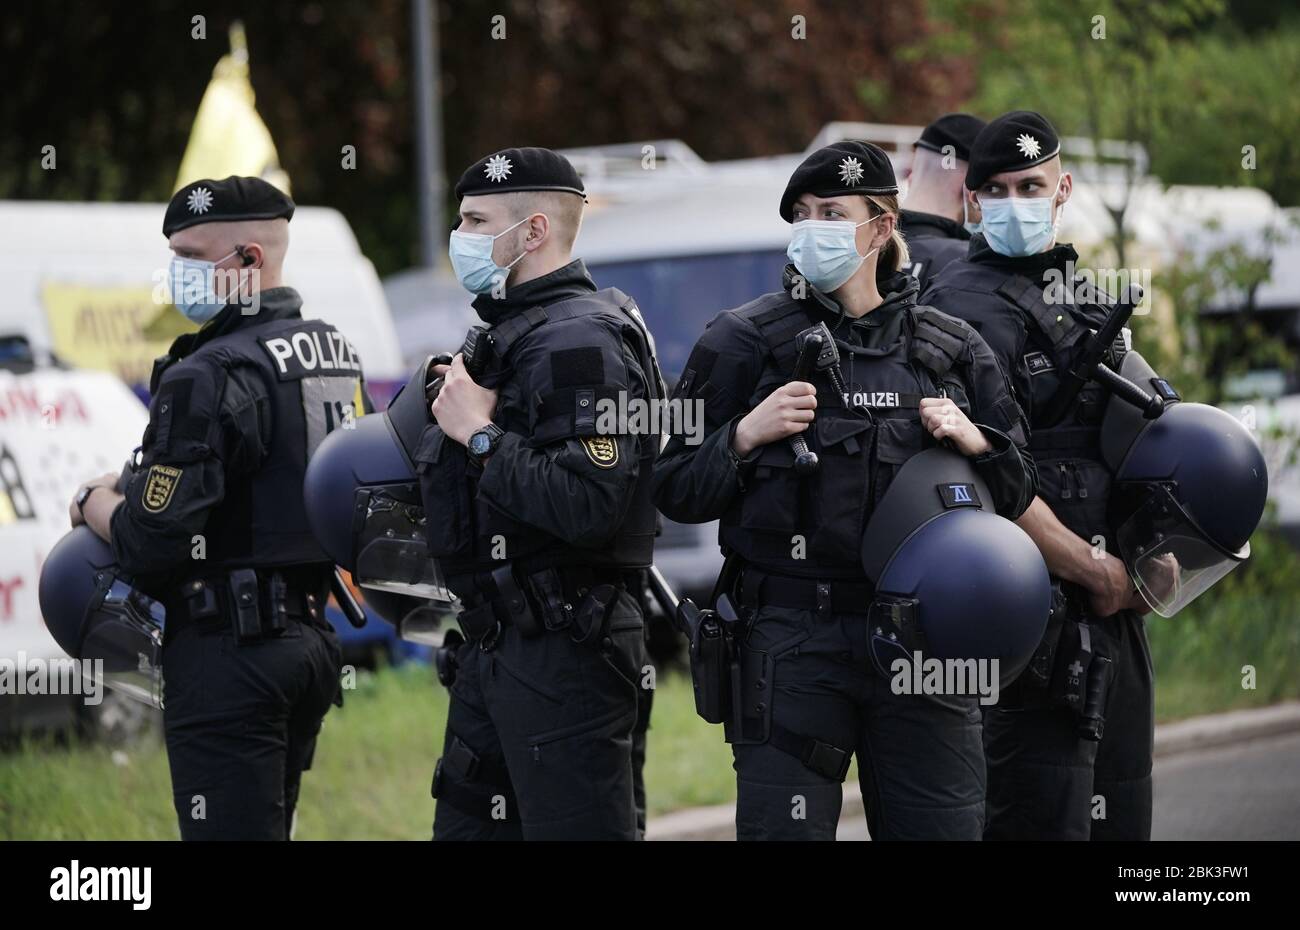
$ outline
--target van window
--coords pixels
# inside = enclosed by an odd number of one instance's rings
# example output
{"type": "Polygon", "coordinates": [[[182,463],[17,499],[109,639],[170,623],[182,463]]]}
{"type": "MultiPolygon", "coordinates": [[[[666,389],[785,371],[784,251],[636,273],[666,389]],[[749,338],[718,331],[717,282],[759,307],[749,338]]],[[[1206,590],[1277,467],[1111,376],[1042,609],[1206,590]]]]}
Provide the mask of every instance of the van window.
{"type": "Polygon", "coordinates": [[[617,287],[635,299],[655,339],[659,362],[666,380],[675,381],[684,367],[688,356],[709,321],[721,311],[737,307],[763,294],[780,289],[782,272],[788,260],[783,250],[765,250],[695,256],[683,256],[592,264],[589,271],[599,287],[617,287]]]}

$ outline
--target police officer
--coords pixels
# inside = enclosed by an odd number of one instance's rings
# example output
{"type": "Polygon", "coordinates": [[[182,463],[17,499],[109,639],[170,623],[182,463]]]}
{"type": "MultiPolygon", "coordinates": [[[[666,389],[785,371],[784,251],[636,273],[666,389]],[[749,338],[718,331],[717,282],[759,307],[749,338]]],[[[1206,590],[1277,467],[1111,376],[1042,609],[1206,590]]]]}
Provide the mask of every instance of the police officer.
{"type": "Polygon", "coordinates": [[[964,183],[983,210],[983,231],[972,238],[967,259],[950,264],[935,280],[925,298],[935,306],[976,325],[1008,374],[1033,430],[1029,448],[1037,463],[1040,492],[1019,522],[1038,545],[1062,595],[1035,664],[1040,674],[1023,676],[984,719],[989,775],[987,838],[1060,839],[1149,839],[1152,812],[1153,678],[1142,613],[1147,609],[1119,558],[1106,509],[1113,476],[1101,456],[1098,429],[1109,393],[1091,381],[1057,423],[1044,418],[1074,349],[1109,314],[1108,297],[1074,286],[1075,249],[1056,240],[1056,230],[1072,192],[1072,176],[1062,168],[1058,135],[1046,118],[1035,112],[1017,111],[1000,116],[979,133],[964,183]],[[1099,742],[1081,735],[1078,710],[1061,702],[1073,689],[1074,663],[1082,651],[1107,656],[1113,669],[1110,680],[1094,683],[1109,690],[1105,729],[1099,742]]]}
{"type": "Polygon", "coordinates": [[[984,780],[978,705],[972,695],[898,695],[868,659],[867,607],[874,596],[861,561],[863,527],[903,463],[937,441],[946,441],[975,464],[1003,516],[1017,517],[1033,496],[1032,467],[1018,449],[1023,426],[1004,376],[975,330],[916,302],[917,283],[902,271],[908,251],[898,231],[897,183],[886,153],[869,143],[836,142],[810,155],[792,175],[780,204],[780,216],[793,225],[783,289],[713,318],[689,358],[675,396],[702,404],[706,437],[696,446],[674,434],[656,466],[655,501],[666,516],[682,522],[721,521],[720,538],[728,571],[740,570],[732,593],[749,619],[742,647],[744,708],[738,725],[728,725],[738,782],[737,831],[741,839],[833,839],[841,808],[841,784],[855,752],[872,835],[877,838],[978,838],[982,829],[984,780]],[[806,381],[792,381],[797,333],[825,323],[843,360],[842,371],[819,370],[806,381]],[[789,438],[802,435],[819,462],[816,472],[799,475],[789,438]]]}
{"type": "Polygon", "coordinates": [[[330,429],[346,424],[362,402],[361,365],[351,346],[333,326],[301,317],[302,297],[281,282],[293,201],[257,177],[195,181],[178,191],[167,208],[162,229],[175,256],[171,269],[172,300],[200,330],[178,337],[153,369],[149,420],[136,463],[129,465],[121,494],[115,488],[119,476],[107,475],[80,488],[70,508],[73,526],[84,523],[110,544],[117,564],[166,609],[162,664],[165,687],[164,727],[176,809],[183,839],[289,839],[302,771],[309,767],[322,718],[339,691],[340,646],[323,613],[331,567],[309,531],[302,502],[303,473],[309,456],[330,429]]]}
{"type": "Polygon", "coordinates": [[[954,259],[964,257],[971,234],[978,229],[978,213],[973,214],[963,185],[971,144],[985,124],[983,120],[964,112],[943,115],[927,126],[914,144],[912,162],[906,177],[908,184],[900,225],[909,250],[910,261],[905,270],[918,280],[922,295],[931,278],[954,259]]]}
{"type": "Polygon", "coordinates": [[[611,410],[647,409],[663,392],[651,341],[632,300],[616,290],[597,290],[582,261],[571,256],[585,200],[579,175],[564,157],[541,148],[511,148],[485,157],[467,168],[456,187],[460,221],[450,240],[451,264],[487,328],[475,328],[450,366],[440,365],[432,418],[413,455],[428,518],[431,552],[465,608],[458,618],[467,641],[458,651],[444,750],[434,775],[435,839],[635,839],[638,831],[634,800],[633,741],[640,692],[649,686],[636,572],[650,564],[656,522],[649,486],[660,434],[645,420],[612,415],[611,410]]]}

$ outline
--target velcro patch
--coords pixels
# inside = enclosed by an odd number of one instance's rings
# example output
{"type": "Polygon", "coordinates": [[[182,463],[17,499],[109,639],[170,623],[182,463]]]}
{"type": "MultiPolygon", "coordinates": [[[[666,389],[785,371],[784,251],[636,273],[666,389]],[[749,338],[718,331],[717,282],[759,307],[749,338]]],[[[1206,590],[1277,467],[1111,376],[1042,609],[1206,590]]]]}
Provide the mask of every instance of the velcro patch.
{"type": "Polygon", "coordinates": [[[182,469],[166,465],[153,465],[148,474],[141,500],[146,512],[159,513],[165,510],[170,503],[182,473],[182,469]]]}
{"type": "Polygon", "coordinates": [[[1031,376],[1055,370],[1055,364],[1044,352],[1032,352],[1024,355],[1024,361],[1031,376]]]}
{"type": "Polygon", "coordinates": [[[550,354],[551,379],[553,387],[560,388],[603,384],[605,380],[603,359],[600,347],[590,346],[558,350],[550,354]]]}
{"type": "Polygon", "coordinates": [[[612,468],[617,464],[619,452],[618,448],[617,437],[610,436],[581,437],[582,445],[592,463],[598,467],[607,469],[612,468]]]}
{"type": "Polygon", "coordinates": [[[941,496],[944,507],[949,509],[957,507],[981,507],[982,503],[973,483],[952,483],[950,484],[941,484],[936,486],[941,496]]]}

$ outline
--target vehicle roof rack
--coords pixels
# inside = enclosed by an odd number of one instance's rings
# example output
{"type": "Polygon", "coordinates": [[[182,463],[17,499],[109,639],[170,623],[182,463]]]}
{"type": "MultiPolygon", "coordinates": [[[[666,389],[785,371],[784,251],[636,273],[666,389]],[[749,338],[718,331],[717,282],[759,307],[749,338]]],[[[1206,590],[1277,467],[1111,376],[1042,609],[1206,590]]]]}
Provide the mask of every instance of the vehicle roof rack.
{"type": "Polygon", "coordinates": [[[559,150],[573,165],[585,182],[601,183],[630,177],[643,178],[648,171],[663,172],[663,176],[697,176],[707,173],[709,165],[683,141],[675,138],[564,149],[559,150]]]}

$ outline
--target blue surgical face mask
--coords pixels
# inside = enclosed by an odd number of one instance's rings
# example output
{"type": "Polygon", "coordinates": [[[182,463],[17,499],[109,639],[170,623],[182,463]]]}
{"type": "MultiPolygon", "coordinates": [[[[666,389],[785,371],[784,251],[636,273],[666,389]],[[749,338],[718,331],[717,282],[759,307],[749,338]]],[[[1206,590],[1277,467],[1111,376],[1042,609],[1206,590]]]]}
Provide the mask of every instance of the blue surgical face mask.
{"type": "Polygon", "coordinates": [[[972,236],[982,231],[982,222],[971,222],[969,218],[969,202],[963,196],[963,228],[972,236]]]}
{"type": "Polygon", "coordinates": [[[215,284],[215,273],[217,266],[239,253],[238,249],[215,261],[207,261],[176,256],[172,259],[169,271],[172,302],[180,312],[194,323],[202,325],[219,313],[228,303],[217,298],[215,284]]]}
{"type": "Polygon", "coordinates": [[[462,285],[470,292],[477,295],[490,291],[498,280],[505,282],[511,268],[527,253],[527,249],[503,268],[493,261],[493,247],[495,240],[528,220],[535,214],[531,214],[496,235],[467,233],[456,230],[450,234],[449,255],[454,271],[462,285]]]}
{"type": "Polygon", "coordinates": [[[1053,208],[1061,182],[1059,178],[1057,187],[1051,196],[1030,198],[1020,197],[989,198],[981,201],[983,234],[990,247],[999,254],[1010,257],[1022,257],[1037,254],[1048,249],[1054,239],[1061,213],[1058,209],[1053,219],[1053,208]]]}
{"type": "Polygon", "coordinates": [[[856,247],[856,229],[873,221],[877,216],[857,224],[841,221],[802,220],[793,224],[791,241],[787,250],[788,257],[807,281],[824,294],[832,292],[847,282],[876,248],[864,256],[858,253],[856,247]]]}

